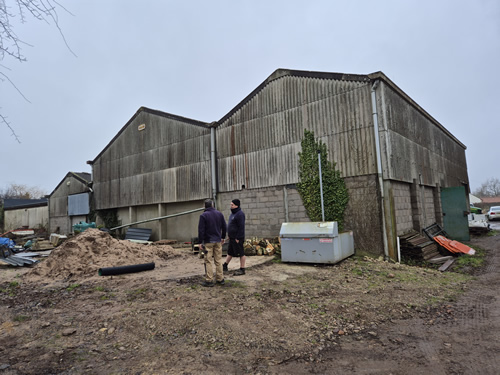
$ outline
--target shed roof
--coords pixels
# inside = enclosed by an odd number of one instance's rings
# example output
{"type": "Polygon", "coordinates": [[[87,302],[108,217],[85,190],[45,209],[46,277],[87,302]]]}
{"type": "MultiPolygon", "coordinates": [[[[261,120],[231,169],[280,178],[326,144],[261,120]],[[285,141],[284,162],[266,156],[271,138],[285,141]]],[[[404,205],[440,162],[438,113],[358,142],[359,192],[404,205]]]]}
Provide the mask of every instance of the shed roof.
{"type": "Polygon", "coordinates": [[[11,199],[4,199],[4,210],[10,210],[26,208],[30,208],[47,206],[48,204],[48,200],[47,198],[35,199],[22,199],[15,198],[11,199]]]}

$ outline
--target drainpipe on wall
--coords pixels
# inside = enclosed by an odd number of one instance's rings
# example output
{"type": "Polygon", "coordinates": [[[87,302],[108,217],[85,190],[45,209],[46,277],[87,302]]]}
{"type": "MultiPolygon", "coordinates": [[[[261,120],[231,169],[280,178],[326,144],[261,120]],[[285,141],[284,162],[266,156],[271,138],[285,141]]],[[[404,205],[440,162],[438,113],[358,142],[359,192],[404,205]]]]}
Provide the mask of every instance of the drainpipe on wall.
{"type": "Polygon", "coordinates": [[[214,121],[211,125],[211,134],[210,132],[211,138],[211,170],[212,192],[212,198],[214,202],[214,206],[217,207],[217,192],[216,169],[216,154],[215,131],[215,127],[216,123],[214,121]]]}
{"type": "Polygon", "coordinates": [[[381,201],[382,224],[383,234],[384,255],[387,260],[389,258],[388,245],[386,224],[385,209],[385,200],[383,180],[381,156],[380,141],[379,133],[378,116],[376,101],[376,90],[379,84],[378,80],[373,83],[371,90],[372,108],[374,127],[375,143],[376,147],[377,169],[378,179],[380,191],[381,201]]]}

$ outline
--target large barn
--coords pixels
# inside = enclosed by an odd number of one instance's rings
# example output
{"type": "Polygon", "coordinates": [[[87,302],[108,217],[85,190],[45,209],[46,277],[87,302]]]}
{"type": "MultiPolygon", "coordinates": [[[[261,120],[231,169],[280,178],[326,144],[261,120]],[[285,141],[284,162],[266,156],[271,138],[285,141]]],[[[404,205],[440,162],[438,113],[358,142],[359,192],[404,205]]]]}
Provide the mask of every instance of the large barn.
{"type": "Polygon", "coordinates": [[[356,250],[396,258],[397,237],[413,229],[419,231],[432,223],[447,224],[443,217],[444,198],[443,191],[449,189],[467,211],[466,197],[469,191],[465,146],[381,72],[365,75],[316,72],[278,69],[218,122],[206,123],[142,107],[92,162],[95,210],[116,210],[122,224],[139,223],[135,225],[152,228],[154,239],[188,240],[196,235],[199,212],[152,221],[147,220],[200,209],[205,198],[215,197],[218,208],[228,217],[230,199],[239,198],[247,218],[246,237],[276,237],[283,222],[309,221],[295,185],[299,180],[298,155],[305,129],[310,130],[328,147],[329,156],[345,180],[350,198],[346,213],[345,229],[353,230],[356,250]]]}

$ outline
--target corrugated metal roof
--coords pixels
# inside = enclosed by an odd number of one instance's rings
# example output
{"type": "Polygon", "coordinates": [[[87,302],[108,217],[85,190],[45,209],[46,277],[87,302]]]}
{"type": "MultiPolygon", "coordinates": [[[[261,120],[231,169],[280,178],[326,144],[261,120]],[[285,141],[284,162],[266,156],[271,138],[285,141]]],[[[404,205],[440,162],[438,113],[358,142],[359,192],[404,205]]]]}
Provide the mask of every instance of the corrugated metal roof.
{"type": "Polygon", "coordinates": [[[40,199],[4,199],[4,210],[8,210],[26,208],[45,206],[49,203],[47,198],[42,198],[40,199]]]}

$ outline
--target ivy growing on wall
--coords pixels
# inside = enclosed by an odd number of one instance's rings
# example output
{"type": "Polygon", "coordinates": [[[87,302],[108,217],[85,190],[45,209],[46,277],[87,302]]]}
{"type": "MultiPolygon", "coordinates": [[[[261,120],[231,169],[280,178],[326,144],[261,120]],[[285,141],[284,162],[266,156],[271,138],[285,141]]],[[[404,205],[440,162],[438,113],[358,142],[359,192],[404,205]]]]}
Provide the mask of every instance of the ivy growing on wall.
{"type": "Polygon", "coordinates": [[[107,227],[108,229],[116,227],[121,225],[121,221],[118,218],[118,213],[116,209],[108,209],[106,210],[101,210],[97,212],[99,216],[102,220],[106,229],[107,227]]]}
{"type": "Polygon", "coordinates": [[[321,158],[322,181],[325,221],[334,221],[338,222],[339,229],[342,230],[344,221],[344,212],[349,200],[348,191],[342,178],[339,171],[335,169],[336,164],[327,160],[328,154],[326,145],[319,140],[315,140],[314,131],[304,130],[304,137],[301,142],[301,152],[299,152],[299,177],[300,181],[297,185],[298,191],[301,197],[308,216],[311,221],[322,221],[320,184],[319,175],[318,150],[321,158]]]}

